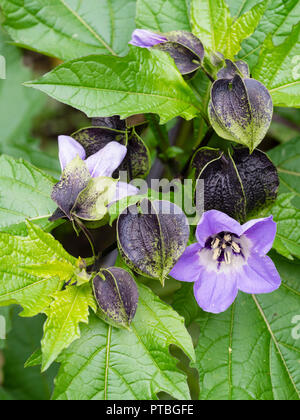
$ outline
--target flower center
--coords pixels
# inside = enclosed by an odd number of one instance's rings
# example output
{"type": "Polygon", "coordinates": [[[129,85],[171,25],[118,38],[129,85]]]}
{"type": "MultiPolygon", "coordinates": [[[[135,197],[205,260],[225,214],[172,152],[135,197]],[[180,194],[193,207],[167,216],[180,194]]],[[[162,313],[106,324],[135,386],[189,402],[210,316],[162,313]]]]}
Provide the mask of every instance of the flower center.
{"type": "Polygon", "coordinates": [[[232,262],[233,256],[243,256],[243,252],[241,243],[239,237],[234,234],[227,232],[222,232],[209,238],[206,243],[206,248],[212,250],[213,254],[212,256],[213,260],[219,263],[231,264],[232,262]]]}

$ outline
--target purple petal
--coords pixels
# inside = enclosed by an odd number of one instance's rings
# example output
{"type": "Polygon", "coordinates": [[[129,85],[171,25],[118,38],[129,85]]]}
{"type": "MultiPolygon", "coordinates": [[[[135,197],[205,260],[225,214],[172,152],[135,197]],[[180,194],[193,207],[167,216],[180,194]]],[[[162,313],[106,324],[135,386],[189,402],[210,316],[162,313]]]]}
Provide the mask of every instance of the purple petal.
{"type": "Polygon", "coordinates": [[[63,135],[58,137],[59,153],[59,158],[62,171],[63,171],[68,164],[69,163],[78,155],[83,160],[85,159],[86,155],[84,148],[75,140],[72,137],[63,135]]]}
{"type": "Polygon", "coordinates": [[[201,246],[197,243],[186,248],[185,252],[184,252],[177,263],[169,274],[171,276],[175,279],[180,281],[189,282],[193,282],[198,280],[201,268],[200,266],[198,253],[201,249],[201,246]]]}
{"type": "Polygon", "coordinates": [[[130,44],[132,45],[144,48],[149,48],[161,43],[167,42],[167,38],[153,32],[146,30],[141,29],[137,29],[133,32],[132,37],[130,44]]]}
{"type": "Polygon", "coordinates": [[[116,189],[115,195],[112,201],[109,205],[126,197],[137,195],[139,193],[139,189],[129,184],[122,182],[118,182],[116,189]]]}
{"type": "Polygon", "coordinates": [[[216,210],[211,210],[204,213],[197,227],[196,233],[196,237],[200,245],[204,247],[206,242],[209,237],[222,232],[228,232],[233,233],[239,236],[243,233],[242,226],[238,222],[227,215],[226,214],[216,210]]]}
{"type": "Polygon", "coordinates": [[[227,274],[212,271],[208,272],[204,268],[201,272],[199,280],[194,284],[194,291],[195,297],[200,307],[205,311],[217,314],[226,311],[232,304],[236,298],[238,293],[237,281],[236,277],[233,273],[227,274]]]}
{"type": "Polygon", "coordinates": [[[86,161],[87,166],[90,172],[91,176],[95,178],[100,176],[111,177],[114,171],[120,166],[124,159],[127,153],[127,148],[115,141],[109,143],[102,149],[93,155],[89,157],[86,161]]]}
{"type": "Polygon", "coordinates": [[[273,262],[268,256],[262,257],[255,253],[248,258],[248,264],[243,267],[243,273],[240,273],[238,279],[238,288],[242,291],[246,293],[253,294],[260,294],[273,292],[279,288],[281,284],[281,280],[276,268],[273,262]]]}
{"type": "Polygon", "coordinates": [[[269,252],[273,245],[276,235],[277,228],[277,224],[273,220],[273,216],[268,217],[268,218],[252,220],[248,222],[242,226],[244,233],[252,242],[252,250],[256,251],[260,255],[265,255],[269,252]]]}

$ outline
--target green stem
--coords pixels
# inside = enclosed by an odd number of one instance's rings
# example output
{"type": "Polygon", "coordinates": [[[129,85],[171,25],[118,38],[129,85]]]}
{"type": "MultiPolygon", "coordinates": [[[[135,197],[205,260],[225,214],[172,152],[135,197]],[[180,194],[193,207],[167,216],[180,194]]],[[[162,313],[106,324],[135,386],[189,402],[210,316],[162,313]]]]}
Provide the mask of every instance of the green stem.
{"type": "Polygon", "coordinates": [[[76,217],[75,219],[77,224],[80,228],[86,237],[89,243],[90,244],[94,259],[96,259],[96,256],[95,249],[92,237],[88,229],[87,229],[82,221],[76,217]]]}

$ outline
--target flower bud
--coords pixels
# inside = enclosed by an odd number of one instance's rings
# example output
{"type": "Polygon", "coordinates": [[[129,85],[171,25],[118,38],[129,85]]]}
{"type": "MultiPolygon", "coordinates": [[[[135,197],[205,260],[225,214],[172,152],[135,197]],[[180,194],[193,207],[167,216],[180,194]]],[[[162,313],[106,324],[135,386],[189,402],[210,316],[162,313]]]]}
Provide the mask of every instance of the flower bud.
{"type": "Polygon", "coordinates": [[[235,147],[232,155],[226,156],[223,151],[209,148],[202,148],[195,155],[192,162],[193,178],[197,180],[201,179],[204,180],[204,205],[205,211],[212,210],[218,210],[223,212],[241,222],[245,222],[250,216],[254,216],[257,211],[276,200],[279,186],[279,179],[277,170],[266,154],[256,149],[251,155],[247,148],[235,147]]]}
{"type": "Polygon", "coordinates": [[[174,59],[175,63],[179,70],[182,75],[193,76],[196,71],[200,68],[204,58],[204,48],[202,43],[196,36],[191,33],[183,31],[174,31],[166,34],[167,42],[161,43],[155,46],[155,48],[167,52],[174,59]]]}
{"type": "Polygon", "coordinates": [[[225,139],[236,142],[248,147],[251,153],[257,147],[264,138],[271,124],[273,112],[273,106],[270,94],[266,87],[261,83],[254,79],[249,78],[249,70],[247,64],[241,61],[236,63],[226,60],[227,67],[221,70],[218,74],[219,79],[213,83],[211,94],[211,100],[209,104],[209,115],[211,123],[213,127],[219,136],[225,139]]]}
{"type": "Polygon", "coordinates": [[[93,280],[93,288],[95,297],[98,304],[98,316],[111,325],[118,328],[124,328],[129,329],[131,323],[136,313],[138,301],[138,291],[137,286],[132,276],[126,271],[120,268],[110,268],[101,270],[93,280]]]}
{"type": "Polygon", "coordinates": [[[169,53],[174,60],[181,74],[191,76],[200,68],[204,58],[205,53],[203,44],[196,36],[189,32],[185,31],[173,31],[162,35],[149,31],[141,29],[138,29],[133,32],[131,44],[143,48],[156,48],[169,53]]]}

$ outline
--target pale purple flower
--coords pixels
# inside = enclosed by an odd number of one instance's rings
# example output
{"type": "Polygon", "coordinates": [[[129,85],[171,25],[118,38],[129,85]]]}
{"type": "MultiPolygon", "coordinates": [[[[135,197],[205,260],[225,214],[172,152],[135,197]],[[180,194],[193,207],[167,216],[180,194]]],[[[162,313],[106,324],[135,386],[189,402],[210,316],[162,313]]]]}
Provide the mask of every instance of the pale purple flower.
{"type": "Polygon", "coordinates": [[[132,36],[132,40],[131,38],[130,44],[138,47],[146,48],[150,48],[158,44],[164,43],[168,41],[166,37],[150,31],[148,30],[141,29],[137,29],[133,32],[132,36]]]}
{"type": "Polygon", "coordinates": [[[213,313],[221,313],[229,308],[237,296],[239,290],[249,294],[261,294],[273,292],[281,286],[281,279],[272,260],[266,255],[272,247],[276,234],[276,224],[271,216],[268,218],[252,220],[243,225],[220,211],[212,210],[204,213],[196,231],[196,236],[198,243],[189,246],[171,272],[171,276],[178,280],[188,282],[194,282],[194,293],[199,306],[205,311],[213,313]]]}
{"type": "MultiPolygon", "coordinates": [[[[102,176],[105,177],[112,177],[113,173],[122,163],[127,153],[127,148],[117,142],[113,141],[109,143],[102,149],[97,152],[86,159],[86,152],[82,145],[70,136],[59,136],[58,140],[59,148],[59,158],[62,172],[68,164],[77,156],[84,160],[91,175],[94,178],[102,176]]],[[[122,182],[118,182],[114,199],[111,201],[114,202],[126,197],[136,195],[139,191],[137,188],[129,184],[122,182]]]]}

